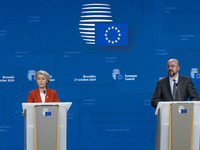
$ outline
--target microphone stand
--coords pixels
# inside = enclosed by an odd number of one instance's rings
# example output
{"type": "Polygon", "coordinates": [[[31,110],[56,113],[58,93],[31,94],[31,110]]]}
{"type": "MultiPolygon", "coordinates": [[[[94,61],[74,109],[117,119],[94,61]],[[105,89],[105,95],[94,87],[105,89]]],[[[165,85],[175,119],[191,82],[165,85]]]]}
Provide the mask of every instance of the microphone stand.
{"type": "Polygon", "coordinates": [[[178,101],[181,101],[180,96],[180,92],[178,87],[178,83],[176,83],[177,93],[178,97],[178,101]]]}

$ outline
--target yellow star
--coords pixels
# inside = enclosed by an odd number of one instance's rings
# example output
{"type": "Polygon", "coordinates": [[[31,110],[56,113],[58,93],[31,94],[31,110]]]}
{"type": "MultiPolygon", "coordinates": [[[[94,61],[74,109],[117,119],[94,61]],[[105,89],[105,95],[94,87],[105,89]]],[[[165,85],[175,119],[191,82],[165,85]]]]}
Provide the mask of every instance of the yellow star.
{"type": "Polygon", "coordinates": [[[108,43],[110,43],[110,40],[108,40],[108,43]]]}
{"type": "Polygon", "coordinates": [[[108,27],[108,30],[110,30],[110,27],[108,27]]]}
{"type": "Polygon", "coordinates": [[[106,36],[106,40],[108,40],[108,38],[106,36]]]}
{"type": "Polygon", "coordinates": [[[116,30],[119,28],[115,27],[115,31],[116,30]]]}
{"type": "Polygon", "coordinates": [[[119,41],[115,40],[115,44],[116,43],[119,41]]]}
{"type": "Polygon", "coordinates": [[[114,26],[112,26],[112,29],[114,29],[114,26]]]}
{"type": "Polygon", "coordinates": [[[120,32],[120,30],[117,31],[120,32]]]}
{"type": "Polygon", "coordinates": [[[112,44],[114,44],[114,41],[112,41],[112,44]]]}
{"type": "Polygon", "coordinates": [[[107,36],[107,34],[104,35],[107,36]]]}
{"type": "Polygon", "coordinates": [[[106,30],[106,32],[107,34],[108,30],[106,30]]]}
{"type": "Polygon", "coordinates": [[[121,34],[118,34],[118,36],[121,36],[121,34]]]}
{"type": "Polygon", "coordinates": [[[120,38],[118,36],[118,40],[120,40],[120,38]]]}

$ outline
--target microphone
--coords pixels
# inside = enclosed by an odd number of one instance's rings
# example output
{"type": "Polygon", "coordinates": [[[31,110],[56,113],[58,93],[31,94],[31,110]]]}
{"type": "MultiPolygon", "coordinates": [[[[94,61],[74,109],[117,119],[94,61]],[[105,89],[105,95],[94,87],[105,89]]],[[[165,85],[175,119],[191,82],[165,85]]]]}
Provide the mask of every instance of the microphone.
{"type": "Polygon", "coordinates": [[[44,95],[46,94],[46,90],[43,91],[44,95]]]}
{"type": "Polygon", "coordinates": [[[181,101],[180,96],[179,88],[178,87],[178,83],[176,83],[177,93],[178,97],[178,101],[181,101]]]}

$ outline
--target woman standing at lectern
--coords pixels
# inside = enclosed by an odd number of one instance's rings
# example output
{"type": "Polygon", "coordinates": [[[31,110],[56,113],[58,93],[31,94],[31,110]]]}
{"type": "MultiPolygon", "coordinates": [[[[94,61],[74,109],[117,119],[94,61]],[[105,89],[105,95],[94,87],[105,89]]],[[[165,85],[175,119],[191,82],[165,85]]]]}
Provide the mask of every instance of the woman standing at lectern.
{"type": "Polygon", "coordinates": [[[34,76],[36,82],[38,86],[38,88],[30,92],[28,98],[28,103],[41,103],[56,102],[60,102],[60,100],[59,99],[56,91],[51,89],[47,88],[47,86],[50,80],[49,74],[45,71],[41,70],[37,72],[36,71],[35,78],[34,76]]]}

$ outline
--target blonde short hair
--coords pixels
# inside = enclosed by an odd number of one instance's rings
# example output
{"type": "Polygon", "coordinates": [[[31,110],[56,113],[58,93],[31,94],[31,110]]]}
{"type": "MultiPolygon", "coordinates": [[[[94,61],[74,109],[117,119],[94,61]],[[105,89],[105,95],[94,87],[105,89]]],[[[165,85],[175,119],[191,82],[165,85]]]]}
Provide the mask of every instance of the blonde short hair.
{"type": "Polygon", "coordinates": [[[47,80],[47,86],[50,80],[50,77],[48,73],[46,71],[40,70],[41,71],[37,71],[35,74],[35,77],[34,78],[37,83],[37,77],[39,74],[44,75],[47,80]]]}

